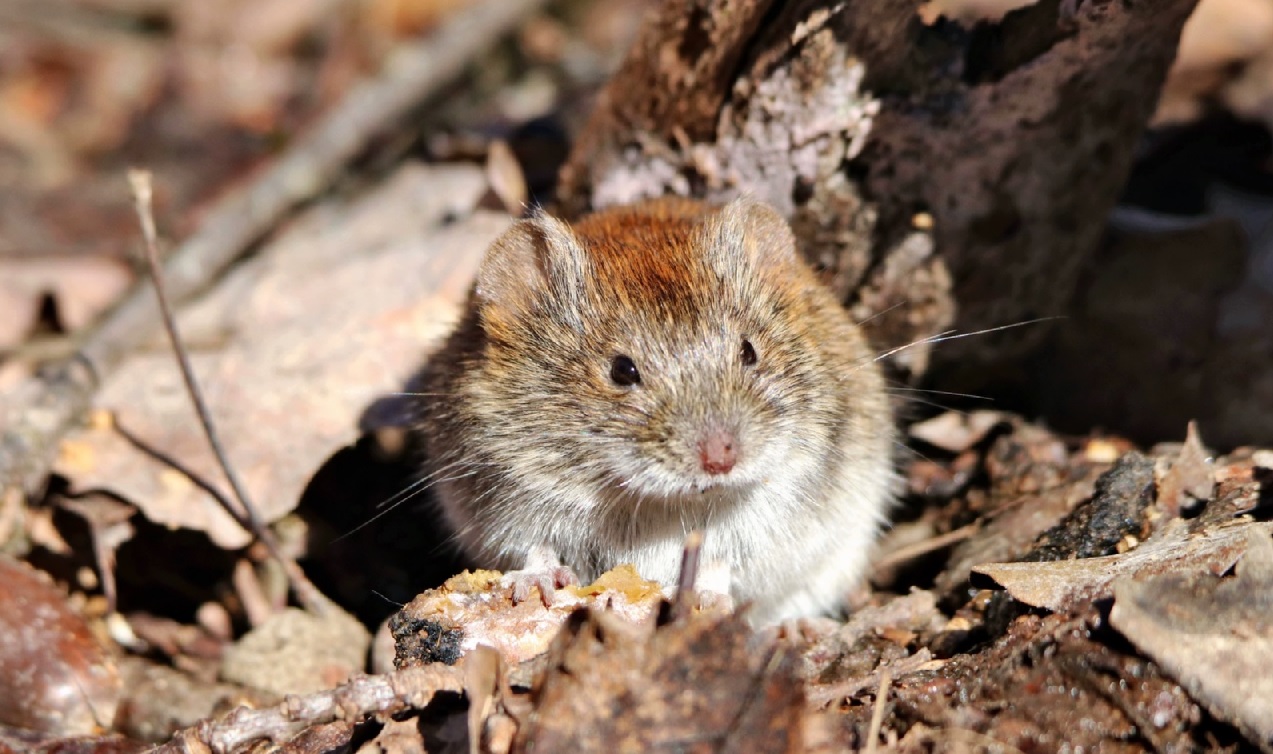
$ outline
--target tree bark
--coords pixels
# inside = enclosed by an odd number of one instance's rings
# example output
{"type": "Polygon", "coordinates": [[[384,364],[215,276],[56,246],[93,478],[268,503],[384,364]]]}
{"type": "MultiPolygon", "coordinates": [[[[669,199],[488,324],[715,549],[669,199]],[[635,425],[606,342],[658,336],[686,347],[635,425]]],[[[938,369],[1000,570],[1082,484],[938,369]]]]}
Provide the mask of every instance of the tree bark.
{"type": "MultiPolygon", "coordinates": [[[[1193,0],[1047,0],[968,30],[943,20],[927,26],[917,14],[918,4],[883,0],[667,0],[651,12],[622,68],[608,84],[560,176],[559,205],[567,217],[604,206],[671,193],[721,200],[743,192],[766,198],[789,216],[805,253],[868,329],[880,351],[923,340],[954,326],[963,331],[993,328],[1063,314],[1130,169],[1133,150],[1152,112],[1193,0]]],[[[930,355],[940,363],[990,370],[1018,363],[1051,329],[1042,322],[942,345],[930,355]]],[[[922,344],[892,354],[893,365],[916,376],[930,368],[929,346],[922,344]]]]}

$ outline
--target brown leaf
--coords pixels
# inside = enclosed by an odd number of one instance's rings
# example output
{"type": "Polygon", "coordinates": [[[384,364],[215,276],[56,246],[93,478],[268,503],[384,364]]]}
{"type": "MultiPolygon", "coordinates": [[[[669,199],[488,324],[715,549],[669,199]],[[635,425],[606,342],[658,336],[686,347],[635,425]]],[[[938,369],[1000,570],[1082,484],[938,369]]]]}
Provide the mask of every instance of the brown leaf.
{"type": "Polygon", "coordinates": [[[513,217],[520,217],[525,214],[528,195],[526,180],[521,166],[509,145],[504,140],[495,140],[489,145],[485,167],[486,176],[491,189],[499,199],[506,211],[513,217]]]}
{"type": "Polygon", "coordinates": [[[1004,412],[984,410],[970,412],[948,411],[931,419],[912,425],[909,430],[911,436],[947,451],[957,453],[964,451],[981,441],[993,428],[1006,420],[1004,412]]]}
{"type": "Polygon", "coordinates": [[[1007,590],[1012,597],[1026,604],[1059,612],[1069,611],[1081,603],[1113,596],[1115,582],[1126,577],[1144,578],[1153,575],[1197,568],[1219,575],[1230,569],[1246,549],[1250,532],[1268,534],[1273,531],[1273,524],[1240,521],[1214,527],[1198,537],[1186,520],[1174,519],[1158,534],[1126,553],[1110,556],[1048,562],[996,563],[977,566],[973,571],[990,577],[1007,590]]]}
{"type": "Polygon", "coordinates": [[[0,347],[16,345],[28,331],[38,314],[38,302],[45,293],[52,297],[61,323],[67,330],[75,330],[90,322],[100,311],[113,302],[133,280],[132,270],[118,260],[100,256],[67,255],[61,258],[20,257],[0,259],[0,347]]]}
{"type": "Polygon", "coordinates": [[[1196,423],[1191,421],[1188,425],[1186,439],[1176,459],[1158,484],[1157,504],[1169,518],[1179,517],[1182,511],[1193,504],[1207,502],[1215,491],[1214,469],[1209,460],[1209,454],[1204,450],[1197,432],[1196,423]]]}
{"type": "Polygon", "coordinates": [[[742,616],[699,615],[658,628],[650,635],[633,637],[610,629],[615,618],[604,613],[580,614],[566,626],[550,655],[550,664],[532,691],[535,711],[519,732],[513,751],[563,751],[802,752],[808,715],[790,648],[758,640],[742,616]]]}
{"type": "Polygon", "coordinates": [[[1273,548],[1268,525],[1237,526],[1227,538],[1240,557],[1235,578],[1219,578],[1213,563],[1210,569],[1179,568],[1175,571],[1119,580],[1114,589],[1115,603],[1111,613],[1111,623],[1142,651],[1157,661],[1216,716],[1237,726],[1266,752],[1273,751],[1273,673],[1268,672],[1273,665],[1273,548]]]}
{"type": "MultiPolygon", "coordinates": [[[[485,185],[478,169],[409,167],[350,208],[317,207],[179,319],[196,368],[231,459],[266,521],[276,520],[294,507],[313,473],[333,452],[357,439],[357,415],[379,395],[398,391],[457,313],[483,249],[510,222],[504,214],[470,213],[485,185]],[[441,227],[446,215],[460,215],[461,221],[441,227]]],[[[86,430],[71,438],[92,448],[92,469],[58,464],[76,488],[106,488],[134,502],[152,522],[204,531],[223,548],[246,545],[250,537],[199,488],[106,430],[86,430]]],[[[221,476],[192,412],[169,349],[161,346],[131,358],[103,385],[98,404],[114,408],[131,431],[219,485],[221,476]]]]}
{"type": "Polygon", "coordinates": [[[362,671],[371,636],[359,621],[330,604],[322,617],[293,607],[274,614],[265,624],[252,630],[225,651],[221,667],[221,676],[226,680],[279,695],[308,693],[334,687],[362,671]]]}
{"type": "Polygon", "coordinates": [[[86,735],[103,731],[111,726],[120,697],[121,683],[115,664],[80,615],[69,609],[64,595],[43,574],[6,556],[0,556],[0,653],[0,721],[23,728],[64,736],[86,735]]]}

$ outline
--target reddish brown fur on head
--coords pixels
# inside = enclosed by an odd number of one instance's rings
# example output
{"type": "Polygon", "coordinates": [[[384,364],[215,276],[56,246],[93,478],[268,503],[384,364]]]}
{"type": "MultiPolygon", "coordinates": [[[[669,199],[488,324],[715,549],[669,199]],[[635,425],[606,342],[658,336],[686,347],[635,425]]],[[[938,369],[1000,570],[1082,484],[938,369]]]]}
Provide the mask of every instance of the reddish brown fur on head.
{"type": "Polygon", "coordinates": [[[520,223],[491,248],[479,274],[475,295],[484,332],[486,381],[510,407],[537,401],[537,405],[509,411],[509,422],[542,415],[545,425],[536,437],[564,431],[593,444],[579,448],[608,463],[610,476],[638,479],[647,471],[653,488],[673,490],[756,478],[760,463],[778,460],[793,449],[828,443],[839,407],[830,394],[837,379],[817,341],[822,324],[818,306],[829,305],[838,318],[844,315],[830,298],[814,303],[808,293],[818,286],[798,255],[787,223],[769,206],[741,199],[720,209],[689,200],[663,200],[597,213],[570,226],[544,215],[520,223]],[[635,370],[631,380],[615,381],[614,359],[629,358],[635,370]]]}

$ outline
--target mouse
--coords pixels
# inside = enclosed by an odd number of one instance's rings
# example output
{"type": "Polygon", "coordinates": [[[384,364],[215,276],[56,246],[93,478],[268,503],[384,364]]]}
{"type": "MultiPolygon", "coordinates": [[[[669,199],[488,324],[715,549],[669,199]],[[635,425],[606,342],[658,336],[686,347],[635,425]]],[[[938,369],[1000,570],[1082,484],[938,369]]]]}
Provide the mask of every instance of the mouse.
{"type": "Polygon", "coordinates": [[[424,455],[422,483],[429,483],[456,544],[474,563],[528,578],[543,594],[577,579],[588,581],[616,565],[633,564],[641,575],[670,587],[677,581],[684,539],[694,529],[703,532],[699,589],[729,595],[757,625],[834,613],[864,577],[872,544],[887,521],[893,491],[895,430],[883,374],[861,329],[801,256],[788,222],[774,207],[755,198],[742,197],[721,205],[686,198],[665,198],[606,208],[569,223],[539,211],[515,223],[487,249],[456,327],[418,373],[414,429],[424,455]]]}

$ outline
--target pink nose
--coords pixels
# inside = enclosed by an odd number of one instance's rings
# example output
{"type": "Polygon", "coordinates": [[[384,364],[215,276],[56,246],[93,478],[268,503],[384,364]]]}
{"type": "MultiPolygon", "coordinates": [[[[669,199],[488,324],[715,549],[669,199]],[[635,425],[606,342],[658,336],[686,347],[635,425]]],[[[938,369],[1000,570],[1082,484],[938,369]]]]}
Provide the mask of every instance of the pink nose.
{"type": "Polygon", "coordinates": [[[724,430],[712,430],[705,435],[698,444],[699,455],[702,469],[709,474],[717,475],[729,473],[737,462],[737,444],[732,433],[724,430]]]}

